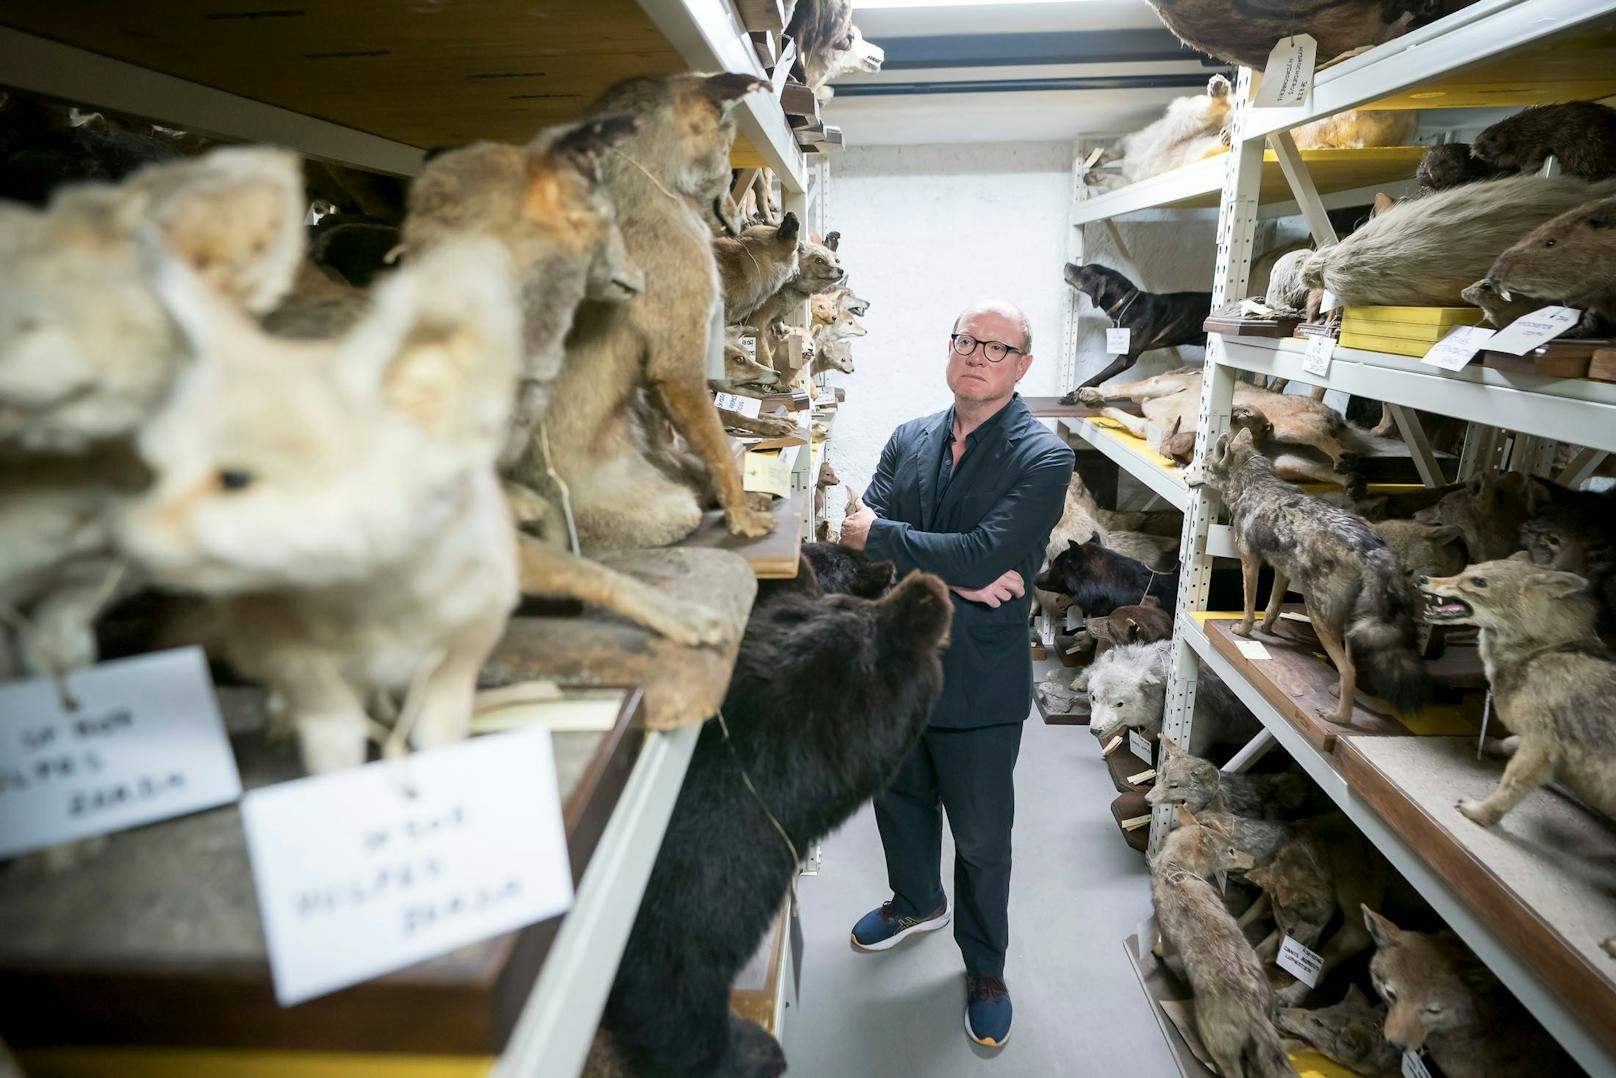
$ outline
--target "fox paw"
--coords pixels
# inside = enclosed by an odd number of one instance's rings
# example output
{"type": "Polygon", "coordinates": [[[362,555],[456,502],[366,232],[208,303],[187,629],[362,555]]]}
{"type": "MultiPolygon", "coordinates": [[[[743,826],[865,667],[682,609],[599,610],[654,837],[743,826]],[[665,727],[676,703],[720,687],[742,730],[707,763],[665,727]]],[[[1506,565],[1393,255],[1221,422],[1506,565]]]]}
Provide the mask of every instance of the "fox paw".
{"type": "Polygon", "coordinates": [[[647,626],[675,643],[689,647],[720,644],[728,635],[726,622],[716,613],[701,604],[681,602],[669,605],[667,609],[658,612],[648,621],[647,626]]]}
{"type": "Polygon", "coordinates": [[[1242,637],[1248,637],[1252,631],[1252,624],[1243,621],[1234,625],[1231,629],[1232,632],[1242,637]]]}
{"type": "Polygon", "coordinates": [[[1500,819],[1501,815],[1486,807],[1485,802],[1477,801],[1470,798],[1461,798],[1456,805],[1459,812],[1482,827],[1489,828],[1495,825],[1500,819]]]}
{"type": "Polygon", "coordinates": [[[777,524],[772,514],[746,507],[728,513],[727,520],[729,531],[736,536],[746,538],[759,538],[773,532],[777,524]]]}

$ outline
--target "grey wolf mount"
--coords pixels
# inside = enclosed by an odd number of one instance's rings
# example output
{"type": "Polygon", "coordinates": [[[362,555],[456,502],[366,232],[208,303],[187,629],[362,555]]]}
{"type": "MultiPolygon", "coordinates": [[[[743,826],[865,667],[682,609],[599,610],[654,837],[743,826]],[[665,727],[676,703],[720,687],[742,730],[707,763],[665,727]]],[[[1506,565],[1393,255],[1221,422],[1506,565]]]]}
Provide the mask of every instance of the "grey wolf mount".
{"type": "Polygon", "coordinates": [[[1285,0],[1256,7],[1237,0],[1149,0],[1164,23],[1185,44],[1218,59],[1262,71],[1279,39],[1306,32],[1317,41],[1317,61],[1321,63],[1359,49],[1384,42],[1465,6],[1468,0],[1326,0],[1322,4],[1285,0]]]}
{"type": "Polygon", "coordinates": [[[480,669],[517,601],[517,557],[511,518],[493,466],[506,432],[523,354],[521,315],[507,257],[493,240],[479,239],[445,246],[414,260],[375,289],[372,309],[350,333],[327,342],[294,341],[267,336],[178,261],[156,254],[155,291],[182,334],[189,362],[166,403],[139,434],[140,453],[155,477],[150,489],[126,505],[117,529],[121,548],[155,583],[208,598],[200,635],[242,675],[265,683],[284,703],[308,770],[319,773],[364,762],[371,719],[366,703],[405,696],[413,744],[424,749],[464,737],[480,669]]]}
{"type": "Polygon", "coordinates": [[[1286,1055],[1272,1021],[1276,1001],[1262,965],[1209,878],[1220,872],[1243,871],[1252,867],[1251,857],[1196,822],[1194,815],[1180,807],[1175,828],[1151,862],[1151,893],[1163,944],[1177,954],[1194,992],[1196,1026],[1204,1045],[1224,1078],[1270,1078],[1297,1074],[1286,1055]]]}
{"type": "MultiPolygon", "coordinates": [[[[1091,719],[1090,732],[1103,743],[1128,728],[1150,736],[1160,733],[1172,651],[1170,639],[1152,643],[1122,645],[1108,650],[1086,670],[1091,719]]],[[[1244,744],[1261,729],[1256,719],[1205,666],[1197,681],[1198,714],[1191,746],[1195,752],[1208,752],[1215,745],[1238,746],[1244,744]]]]}
{"type": "Polygon", "coordinates": [[[604,162],[639,129],[639,120],[625,114],[609,114],[587,121],[546,129],[523,147],[482,141],[434,157],[411,186],[403,235],[412,258],[473,235],[492,238],[505,249],[518,284],[522,317],[523,359],[510,424],[497,461],[518,519],[528,531],[518,537],[523,592],[532,595],[580,599],[616,613],[688,646],[716,642],[724,635],[721,619],[709,609],[675,601],[643,582],[567,552],[559,509],[538,493],[547,483],[543,450],[535,441],[566,358],[565,344],[580,304],[623,305],[645,290],[644,275],[627,253],[615,204],[604,178],[604,162]]]}
{"type": "Polygon", "coordinates": [[[1616,656],[1600,642],[1596,629],[1598,608],[1581,577],[1531,564],[1525,552],[1508,559],[1474,564],[1452,577],[1422,579],[1419,585],[1429,598],[1424,617],[1431,623],[1474,625],[1480,627],[1480,648],[1497,717],[1515,735],[1503,744],[1510,757],[1497,787],[1482,801],[1466,797],[1458,803],[1459,812],[1484,827],[1496,825],[1531,792],[1551,781],[1559,781],[1586,804],[1616,819],[1616,656]]]}
{"type": "MultiPolygon", "coordinates": [[[[1143,352],[1159,348],[1205,344],[1207,332],[1202,328],[1211,306],[1211,293],[1196,292],[1152,293],[1142,291],[1122,274],[1103,265],[1068,263],[1063,271],[1067,285],[1085,295],[1110,318],[1114,326],[1130,330],[1129,349],[1077,388],[1095,386],[1132,367],[1143,352]]],[[[1076,389],[1063,398],[1064,403],[1076,403],[1076,389]]]]}
{"type": "Polygon", "coordinates": [[[1262,625],[1265,632],[1273,628],[1288,585],[1301,592],[1315,632],[1339,674],[1339,705],[1332,719],[1341,725],[1350,722],[1358,666],[1373,672],[1375,685],[1396,711],[1407,713],[1421,705],[1430,694],[1430,678],[1415,644],[1415,599],[1413,589],[1385,542],[1356,515],[1297,489],[1274,474],[1272,466],[1253,446],[1249,429],[1232,436],[1220,435],[1200,466],[1185,473],[1189,486],[1210,485],[1230,508],[1232,530],[1242,565],[1245,595],[1244,618],[1235,631],[1246,636],[1252,629],[1259,569],[1264,562],[1273,567],[1275,578],[1262,625]]]}
{"type": "Polygon", "coordinates": [[[115,548],[113,517],[119,503],[150,480],[128,450],[128,442],[165,399],[184,364],[183,337],[146,273],[141,237],[203,276],[200,285],[238,311],[257,314],[272,308],[290,286],[304,247],[302,181],[294,155],[261,148],[234,148],[139,170],[120,185],[88,184],[60,187],[44,209],[0,205],[0,458],[0,600],[24,617],[0,630],[0,668],[41,675],[86,665],[98,658],[93,623],[107,603],[138,588],[139,572],[126,571],[115,548]]]}
{"type": "MultiPolygon", "coordinates": [[[[579,535],[586,547],[619,548],[666,545],[687,536],[701,521],[701,500],[695,489],[671,477],[646,455],[634,402],[641,387],[705,467],[732,534],[756,538],[774,529],[774,516],[747,504],[738,470],[705,380],[710,314],[720,299],[719,282],[705,215],[728,187],[735,125],[731,111],[744,95],[767,86],[762,79],[726,74],[630,79],[606,91],[590,111],[593,118],[626,113],[638,119],[638,130],[603,158],[600,171],[615,204],[627,254],[645,275],[645,293],[632,303],[583,302],[576,313],[546,423],[555,470],[568,485],[579,535]]],[[[524,484],[555,495],[547,475],[528,473],[524,484]]]]}
{"type": "Polygon", "coordinates": [[[1433,1059],[1446,1078],[1512,1078],[1523,1075],[1578,1075],[1582,1071],[1478,959],[1449,930],[1431,934],[1404,929],[1365,906],[1361,911],[1376,948],[1369,975],[1377,993],[1388,1007],[1383,1030],[1385,1039],[1397,1049],[1423,1053],[1433,1059]]]}
{"type": "MultiPolygon", "coordinates": [[[[824,592],[806,560],[793,581],[766,582],[752,611],[718,721],[704,727],[668,824],[606,1006],[596,1057],[615,1056],[625,1073],[657,1078],[701,1075],[774,1076],[786,1069],[781,1047],[766,1032],[729,1009],[731,984],[774,920],[797,869],[797,857],[886,785],[924,730],[943,684],[939,650],[947,641],[953,608],[947,588],[937,577],[912,572],[878,599],[824,592]]],[[[889,576],[890,562],[858,569],[853,585],[869,591],[889,576]]],[[[828,562],[843,562],[837,551],[827,551],[828,562]]]]}

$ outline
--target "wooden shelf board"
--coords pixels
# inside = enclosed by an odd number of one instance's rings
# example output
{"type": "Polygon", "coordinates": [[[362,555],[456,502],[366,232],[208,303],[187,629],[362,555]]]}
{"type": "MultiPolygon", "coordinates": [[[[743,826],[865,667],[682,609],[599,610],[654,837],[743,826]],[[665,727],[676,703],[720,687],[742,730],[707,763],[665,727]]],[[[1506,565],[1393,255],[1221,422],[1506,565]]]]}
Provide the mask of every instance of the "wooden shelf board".
{"type": "Polygon", "coordinates": [[[1099,410],[1091,406],[1082,404],[1062,404],[1060,396],[1023,396],[1024,402],[1035,417],[1050,418],[1072,417],[1092,419],[1100,415],[1099,410]]]}
{"type": "Polygon", "coordinates": [[[777,523],[774,532],[759,539],[746,539],[732,535],[725,524],[722,512],[717,510],[707,511],[698,530],[679,544],[680,548],[706,548],[727,550],[741,555],[752,567],[758,579],[790,579],[796,576],[801,545],[801,528],[806,512],[811,505],[811,492],[799,491],[787,498],[774,501],[773,512],[777,523]]]}
{"type": "Polygon", "coordinates": [[[1473,909],[1484,912],[1490,926],[1546,984],[1590,1031],[1616,1050],[1616,959],[1600,947],[1616,933],[1616,825],[1551,789],[1535,790],[1496,827],[1485,829],[1459,814],[1455,806],[1460,797],[1483,798],[1495,787],[1503,765],[1491,759],[1477,760],[1473,738],[1374,738],[1347,736],[1338,741],[1337,762],[1353,794],[1368,804],[1473,909]]]}

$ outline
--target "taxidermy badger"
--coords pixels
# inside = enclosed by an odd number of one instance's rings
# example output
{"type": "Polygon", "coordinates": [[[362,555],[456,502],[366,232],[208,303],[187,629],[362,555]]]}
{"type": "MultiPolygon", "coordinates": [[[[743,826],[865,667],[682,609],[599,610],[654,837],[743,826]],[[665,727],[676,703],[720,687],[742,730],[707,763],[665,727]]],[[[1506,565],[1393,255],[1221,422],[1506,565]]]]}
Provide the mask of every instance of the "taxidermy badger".
{"type": "MultiPolygon", "coordinates": [[[[728,730],[713,720],[701,734],[623,956],[602,1025],[607,1036],[596,1052],[619,1056],[627,1072],[655,1076],[776,1075],[786,1070],[781,1048],[763,1029],[729,1010],[731,982],[763,938],[787,891],[796,863],[770,816],[779,822],[799,855],[884,786],[925,727],[942,685],[938,650],[946,641],[953,608],[946,586],[937,577],[913,572],[880,600],[824,593],[805,560],[795,581],[763,592],[748,624],[721,714],[728,730]]],[[[815,560],[841,563],[861,577],[857,562],[820,547],[815,560]]],[[[876,590],[887,571],[877,571],[861,590],[876,590]]]]}

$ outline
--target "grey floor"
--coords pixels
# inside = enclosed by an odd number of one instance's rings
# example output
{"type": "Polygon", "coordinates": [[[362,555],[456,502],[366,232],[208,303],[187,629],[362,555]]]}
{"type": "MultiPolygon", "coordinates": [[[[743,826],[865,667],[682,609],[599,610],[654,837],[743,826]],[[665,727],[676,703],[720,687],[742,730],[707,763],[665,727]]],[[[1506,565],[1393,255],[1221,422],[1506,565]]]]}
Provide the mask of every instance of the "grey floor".
{"type": "MultiPolygon", "coordinates": [[[[873,812],[868,806],[823,843],[823,870],[799,883],[804,946],[800,998],[785,1016],[785,1046],[793,1078],[951,1078],[955,1076],[1166,1076],[1178,1073],[1121,944],[1149,912],[1148,879],[1142,856],[1123,846],[1108,808],[1116,794],[1087,727],[1046,726],[1035,713],[1026,726],[1016,775],[1017,797],[1011,908],[1011,948],[1005,976],[1016,1008],[1012,1037],[997,1053],[970,1044],[963,1031],[964,977],[951,929],[909,940],[888,953],[864,954],[851,950],[847,934],[855,920],[889,895],[873,812]]],[[[951,887],[953,849],[945,837],[943,880],[951,887]]]]}

